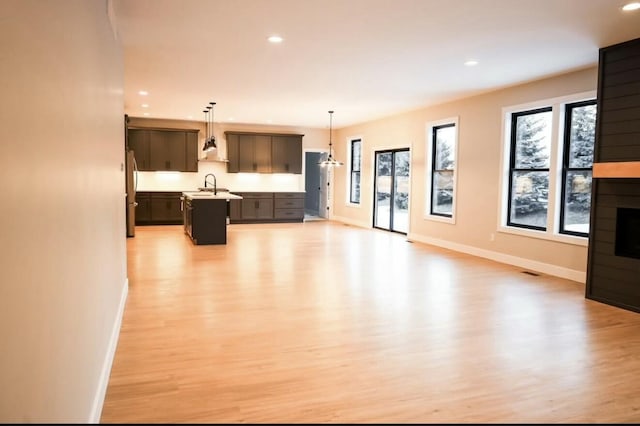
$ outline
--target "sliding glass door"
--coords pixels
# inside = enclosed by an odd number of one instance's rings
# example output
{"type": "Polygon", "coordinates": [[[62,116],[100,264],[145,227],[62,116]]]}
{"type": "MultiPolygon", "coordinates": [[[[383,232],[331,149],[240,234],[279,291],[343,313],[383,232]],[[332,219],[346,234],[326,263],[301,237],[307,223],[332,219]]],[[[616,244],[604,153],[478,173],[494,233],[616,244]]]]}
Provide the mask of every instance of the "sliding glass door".
{"type": "Polygon", "coordinates": [[[375,152],[375,175],[374,214],[373,223],[374,227],[387,230],[407,234],[409,227],[409,212],[408,208],[409,196],[410,154],[408,149],[379,151],[375,152]]]}

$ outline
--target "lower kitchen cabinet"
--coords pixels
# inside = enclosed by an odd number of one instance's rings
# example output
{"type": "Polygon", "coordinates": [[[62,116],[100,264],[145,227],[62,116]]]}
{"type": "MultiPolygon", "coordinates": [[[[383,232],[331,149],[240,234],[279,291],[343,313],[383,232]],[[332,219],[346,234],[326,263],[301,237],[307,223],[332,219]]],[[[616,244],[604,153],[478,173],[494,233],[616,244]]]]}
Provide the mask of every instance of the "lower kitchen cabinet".
{"type": "Polygon", "coordinates": [[[288,219],[294,221],[302,221],[304,218],[304,209],[305,193],[274,193],[274,219],[279,220],[283,220],[288,219]]]}
{"type": "Polygon", "coordinates": [[[136,208],[136,225],[163,225],[182,224],[183,221],[181,203],[181,192],[136,192],[136,201],[138,205],[136,208]]]}
{"type": "Polygon", "coordinates": [[[151,222],[151,200],[150,193],[137,192],[135,196],[135,200],[137,204],[135,208],[135,225],[142,225],[147,224],[151,222]]]}
{"type": "Polygon", "coordinates": [[[241,205],[241,220],[271,220],[274,218],[273,213],[273,208],[274,202],[272,193],[243,193],[241,196],[243,197],[241,205]]]}
{"type": "Polygon", "coordinates": [[[231,200],[229,216],[230,223],[251,223],[302,222],[304,219],[304,202],[305,192],[233,192],[238,195],[243,196],[243,200],[231,200]]]}

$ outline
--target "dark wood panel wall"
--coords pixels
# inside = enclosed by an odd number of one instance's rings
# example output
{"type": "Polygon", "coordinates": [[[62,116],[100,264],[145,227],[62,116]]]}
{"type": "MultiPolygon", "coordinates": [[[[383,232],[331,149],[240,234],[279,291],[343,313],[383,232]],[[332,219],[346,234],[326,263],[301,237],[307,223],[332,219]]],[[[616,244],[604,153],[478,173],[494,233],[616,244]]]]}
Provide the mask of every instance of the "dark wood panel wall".
{"type": "MultiPolygon", "coordinates": [[[[586,294],[587,298],[634,311],[640,312],[640,259],[620,253],[617,235],[620,231],[619,215],[620,209],[631,209],[640,219],[640,178],[613,178],[599,179],[595,178],[593,184],[586,294]]],[[[617,162],[640,161],[640,38],[600,49],[598,89],[598,110],[594,162],[617,162]]],[[[640,247],[640,233],[636,227],[623,230],[623,237],[633,239],[640,247]]]]}

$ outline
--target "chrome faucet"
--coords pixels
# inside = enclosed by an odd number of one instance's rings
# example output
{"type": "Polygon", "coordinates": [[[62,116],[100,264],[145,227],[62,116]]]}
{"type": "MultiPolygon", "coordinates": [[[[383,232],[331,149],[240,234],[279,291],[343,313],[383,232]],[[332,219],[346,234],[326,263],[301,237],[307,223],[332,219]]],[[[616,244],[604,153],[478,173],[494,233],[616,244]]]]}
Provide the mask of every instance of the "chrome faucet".
{"type": "Polygon", "coordinates": [[[208,184],[207,178],[210,176],[213,177],[213,191],[215,196],[217,193],[217,187],[216,178],[214,174],[212,173],[210,173],[205,176],[204,187],[207,188],[207,184],[208,184]]]}

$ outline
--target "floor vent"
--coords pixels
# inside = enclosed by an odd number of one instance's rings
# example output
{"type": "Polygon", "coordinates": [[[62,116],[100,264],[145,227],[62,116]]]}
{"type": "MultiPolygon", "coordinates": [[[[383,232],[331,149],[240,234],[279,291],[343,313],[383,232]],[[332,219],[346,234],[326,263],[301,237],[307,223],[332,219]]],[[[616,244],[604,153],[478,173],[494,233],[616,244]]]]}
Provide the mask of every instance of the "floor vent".
{"type": "Polygon", "coordinates": [[[533,276],[538,276],[541,275],[535,272],[527,271],[522,271],[522,273],[533,276]]]}

